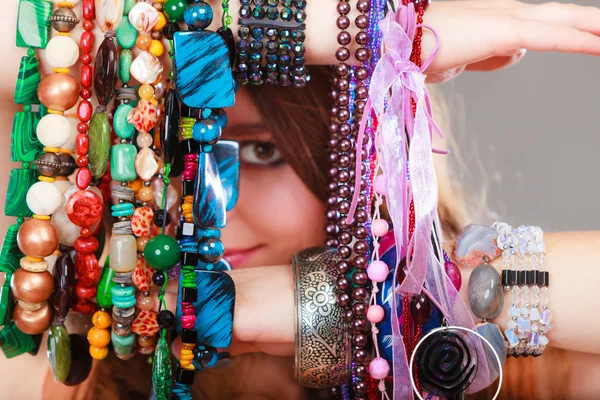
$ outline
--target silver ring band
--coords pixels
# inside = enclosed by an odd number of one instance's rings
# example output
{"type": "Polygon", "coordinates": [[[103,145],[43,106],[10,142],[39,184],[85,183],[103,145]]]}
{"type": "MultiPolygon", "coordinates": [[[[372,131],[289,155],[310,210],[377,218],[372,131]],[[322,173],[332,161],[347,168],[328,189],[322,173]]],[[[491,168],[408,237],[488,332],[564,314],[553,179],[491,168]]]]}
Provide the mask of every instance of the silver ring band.
{"type": "Polygon", "coordinates": [[[335,285],[337,275],[336,266],[338,259],[335,250],[320,247],[303,250],[292,258],[295,282],[296,332],[296,359],[295,378],[299,384],[313,388],[328,388],[348,382],[350,375],[350,358],[351,354],[348,324],[343,321],[343,311],[338,304],[337,299],[338,290],[335,285]]]}

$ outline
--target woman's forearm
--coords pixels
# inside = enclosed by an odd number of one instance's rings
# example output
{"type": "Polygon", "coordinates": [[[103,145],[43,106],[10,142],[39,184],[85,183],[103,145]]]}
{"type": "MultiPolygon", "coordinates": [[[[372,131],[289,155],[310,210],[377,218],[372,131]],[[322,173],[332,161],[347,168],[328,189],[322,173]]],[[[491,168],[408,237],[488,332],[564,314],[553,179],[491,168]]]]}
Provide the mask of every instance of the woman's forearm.
{"type": "MultiPolygon", "coordinates": [[[[546,234],[547,262],[550,273],[550,308],[553,314],[553,330],[549,333],[550,345],[566,349],[600,354],[600,341],[598,334],[600,330],[600,319],[595,317],[596,310],[600,310],[600,275],[597,270],[600,266],[600,232],[571,232],[546,234]]],[[[236,283],[237,291],[236,309],[234,323],[234,338],[238,341],[261,347],[271,344],[292,344],[294,340],[294,296],[292,271],[290,265],[237,270],[229,272],[236,283]]],[[[502,330],[506,329],[509,320],[507,316],[508,308],[511,306],[508,293],[505,297],[504,310],[494,322],[499,324],[502,330]]],[[[460,292],[466,304],[468,304],[467,290],[468,282],[472,269],[462,267],[463,284],[460,292]]],[[[493,265],[500,271],[502,267],[501,258],[494,261],[493,265]]],[[[452,244],[448,242],[448,251],[452,244]]]]}

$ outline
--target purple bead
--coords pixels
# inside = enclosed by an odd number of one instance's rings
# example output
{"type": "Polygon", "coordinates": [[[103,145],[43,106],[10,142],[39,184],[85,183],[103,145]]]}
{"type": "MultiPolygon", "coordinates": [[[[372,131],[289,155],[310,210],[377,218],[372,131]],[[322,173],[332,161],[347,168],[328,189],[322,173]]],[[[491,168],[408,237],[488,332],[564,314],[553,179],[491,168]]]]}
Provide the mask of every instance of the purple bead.
{"type": "Polygon", "coordinates": [[[550,323],[551,319],[551,311],[547,310],[544,310],[542,313],[541,320],[540,320],[542,324],[546,325],[550,323]]]}
{"type": "Polygon", "coordinates": [[[458,291],[459,291],[462,285],[462,277],[461,272],[457,265],[451,261],[445,263],[445,270],[450,280],[456,289],[458,291]]]}

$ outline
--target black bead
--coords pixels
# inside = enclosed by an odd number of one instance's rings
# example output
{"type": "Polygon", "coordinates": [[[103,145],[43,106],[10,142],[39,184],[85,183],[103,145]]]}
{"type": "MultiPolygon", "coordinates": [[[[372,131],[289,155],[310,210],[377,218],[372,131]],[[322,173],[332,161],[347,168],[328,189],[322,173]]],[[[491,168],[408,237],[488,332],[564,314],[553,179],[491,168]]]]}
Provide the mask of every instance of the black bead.
{"type": "Polygon", "coordinates": [[[509,281],[509,270],[504,269],[503,271],[502,269],[502,284],[504,287],[509,286],[510,286],[509,281]]]}
{"type": "Polygon", "coordinates": [[[175,375],[175,381],[178,383],[184,384],[190,386],[192,385],[194,381],[195,371],[193,370],[188,370],[179,366],[178,365],[175,375]]]}
{"type": "Polygon", "coordinates": [[[549,272],[547,271],[538,271],[538,273],[537,284],[540,286],[549,286],[549,272]]]}
{"type": "Polygon", "coordinates": [[[167,310],[162,310],[158,313],[157,318],[158,325],[162,328],[166,328],[166,329],[170,328],[174,325],[175,321],[175,317],[173,313],[171,311],[167,310]]]}
{"type": "Polygon", "coordinates": [[[222,27],[217,30],[217,32],[223,39],[227,45],[227,46],[229,50],[229,55],[231,64],[233,65],[235,60],[235,41],[234,36],[230,28],[224,29],[222,27]]]}
{"type": "Polygon", "coordinates": [[[174,22],[168,22],[163,28],[162,32],[166,39],[170,40],[174,39],[173,38],[174,33],[178,32],[180,29],[178,24],[174,22]]]}
{"type": "Polygon", "coordinates": [[[197,346],[194,350],[194,357],[196,361],[200,363],[204,368],[210,368],[214,366],[218,361],[218,352],[216,348],[212,347],[201,346],[197,346]]]}
{"type": "Polygon", "coordinates": [[[189,343],[189,344],[198,342],[197,341],[197,331],[194,329],[182,329],[181,334],[181,339],[182,343],[189,343]]]}
{"type": "Polygon", "coordinates": [[[180,258],[180,262],[182,266],[192,266],[196,267],[198,263],[198,254],[196,253],[186,252],[182,252],[180,258]]]}
{"type": "Polygon", "coordinates": [[[193,303],[197,301],[198,293],[198,292],[197,288],[183,287],[182,290],[182,301],[185,302],[193,303]]]}
{"type": "Polygon", "coordinates": [[[520,271],[518,271],[517,278],[517,285],[526,285],[526,275],[527,277],[526,271],[522,270],[520,271]]]}
{"type": "Polygon", "coordinates": [[[191,181],[183,181],[183,196],[193,195],[195,182],[193,180],[191,181]]]}
{"type": "Polygon", "coordinates": [[[163,286],[166,281],[166,277],[164,273],[162,272],[155,272],[152,277],[152,282],[153,280],[154,285],[161,287],[163,286]]]}
{"type": "Polygon", "coordinates": [[[514,270],[509,270],[509,275],[508,283],[509,281],[509,286],[513,286],[517,285],[518,279],[517,280],[518,271],[514,270]]]}
{"type": "Polygon", "coordinates": [[[157,210],[154,214],[153,220],[155,225],[158,227],[168,226],[170,224],[171,220],[170,214],[164,210],[160,209],[162,210],[157,210]],[[165,221],[165,217],[166,219],[166,224],[165,221]]]}
{"type": "Polygon", "coordinates": [[[527,284],[530,285],[537,285],[537,279],[538,275],[536,270],[528,270],[527,273],[527,284]]]}
{"type": "Polygon", "coordinates": [[[175,149],[178,145],[179,127],[180,115],[179,102],[176,94],[174,90],[170,89],[167,93],[166,96],[163,121],[164,127],[161,131],[161,136],[160,136],[164,162],[167,163],[171,163],[175,154],[175,149]]]}

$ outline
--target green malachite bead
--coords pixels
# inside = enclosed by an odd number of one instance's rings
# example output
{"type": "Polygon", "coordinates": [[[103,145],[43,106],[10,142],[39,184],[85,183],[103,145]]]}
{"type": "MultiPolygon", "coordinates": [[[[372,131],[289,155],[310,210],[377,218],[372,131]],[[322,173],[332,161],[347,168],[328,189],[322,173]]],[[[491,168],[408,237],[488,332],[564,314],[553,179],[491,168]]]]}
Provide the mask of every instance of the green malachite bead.
{"type": "Polygon", "coordinates": [[[19,104],[36,104],[40,102],[37,95],[37,91],[41,78],[39,67],[39,62],[37,57],[23,56],[21,60],[14,95],[14,103],[19,104]]]}
{"type": "Polygon", "coordinates": [[[18,249],[17,236],[20,226],[23,222],[23,218],[19,218],[18,222],[9,227],[5,236],[0,253],[0,272],[3,272],[7,274],[12,274],[20,266],[19,260],[24,257],[23,253],[18,249]]]}
{"type": "Polygon", "coordinates": [[[135,129],[133,125],[127,120],[128,115],[134,108],[130,105],[124,103],[119,106],[115,112],[113,120],[113,124],[115,132],[117,136],[124,139],[128,139],[132,137],[134,133],[135,129]]]}
{"type": "Polygon", "coordinates": [[[32,336],[26,334],[19,330],[12,321],[7,323],[0,332],[0,345],[5,357],[9,359],[28,352],[35,348],[35,343],[32,336]]]}
{"type": "Polygon", "coordinates": [[[14,301],[12,296],[10,284],[12,274],[6,274],[4,283],[0,289],[0,326],[4,325],[12,319],[12,310],[14,305],[14,301]]]}
{"type": "Polygon", "coordinates": [[[88,131],[89,143],[88,157],[90,169],[94,179],[100,179],[104,174],[108,165],[110,145],[110,125],[106,113],[95,113],[90,120],[88,131]]]}
{"type": "Polygon", "coordinates": [[[152,369],[152,381],[156,399],[166,399],[170,398],[172,382],[172,366],[169,347],[164,334],[162,334],[159,339],[155,351],[152,369]]]}
{"type": "Polygon", "coordinates": [[[113,305],[112,300],[112,294],[111,289],[116,283],[112,281],[114,271],[106,265],[103,270],[100,282],[98,283],[96,298],[98,306],[105,308],[109,308],[113,305]]]}
{"type": "Polygon", "coordinates": [[[116,34],[118,44],[124,49],[130,49],[134,47],[137,39],[138,33],[136,29],[127,18],[124,18],[117,29],[116,34]]]}
{"type": "Polygon", "coordinates": [[[144,256],[148,265],[159,271],[165,271],[175,266],[179,260],[180,256],[180,248],[178,242],[173,237],[166,235],[157,235],[148,242],[144,250],[144,256]]]}
{"type": "Polygon", "coordinates": [[[40,115],[36,112],[21,111],[14,114],[11,138],[11,161],[16,162],[34,162],[43,152],[43,146],[38,140],[36,132],[37,125],[40,120],[40,115]]]}
{"type": "Polygon", "coordinates": [[[49,362],[51,369],[56,381],[60,382],[64,382],[68,375],[71,367],[71,351],[70,338],[67,329],[63,324],[51,326],[47,340],[47,349],[49,362]]]}
{"type": "Polygon", "coordinates": [[[45,48],[49,39],[49,30],[50,24],[49,19],[52,12],[52,2],[41,0],[20,0],[19,4],[16,35],[16,43],[17,47],[24,47],[45,48]]]}
{"type": "Polygon", "coordinates": [[[123,83],[128,83],[131,78],[130,71],[130,67],[132,63],[133,57],[132,52],[126,49],[122,51],[120,58],[120,63],[119,70],[120,78],[123,83]]]}
{"type": "Polygon", "coordinates": [[[127,16],[131,10],[135,5],[136,4],[136,0],[124,0],[124,4],[123,13],[124,16],[127,16]]]}
{"type": "Polygon", "coordinates": [[[130,144],[116,144],[111,149],[111,155],[110,170],[112,179],[117,181],[124,182],[135,180],[137,176],[135,168],[135,159],[137,154],[137,150],[135,146],[130,144]]]}
{"type": "Polygon", "coordinates": [[[27,205],[26,200],[27,193],[30,187],[37,181],[38,173],[36,169],[13,169],[10,174],[4,212],[6,216],[21,217],[30,217],[33,215],[27,205]]]}
{"type": "Polygon", "coordinates": [[[168,19],[171,21],[183,21],[183,16],[186,9],[188,5],[188,1],[184,0],[167,0],[164,4],[163,11],[168,19]]]}

